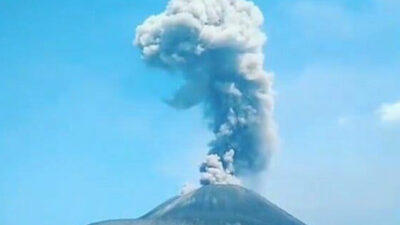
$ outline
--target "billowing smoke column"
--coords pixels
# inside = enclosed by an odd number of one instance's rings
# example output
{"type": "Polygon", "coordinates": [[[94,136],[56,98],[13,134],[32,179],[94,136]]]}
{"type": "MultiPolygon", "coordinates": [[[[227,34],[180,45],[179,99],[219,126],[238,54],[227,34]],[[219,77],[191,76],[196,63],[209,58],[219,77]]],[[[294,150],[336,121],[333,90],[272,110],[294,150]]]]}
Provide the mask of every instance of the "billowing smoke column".
{"type": "Polygon", "coordinates": [[[180,73],[185,81],[184,85],[178,90],[169,102],[171,106],[180,109],[186,109],[201,103],[204,105],[204,114],[215,137],[209,144],[210,148],[206,161],[200,166],[201,184],[226,184],[239,182],[237,176],[245,176],[258,173],[266,168],[271,152],[276,144],[277,137],[273,115],[274,102],[272,87],[272,77],[264,71],[264,57],[262,49],[266,41],[266,36],[260,29],[263,23],[263,16],[259,9],[251,2],[243,0],[171,0],[168,4],[166,11],[158,15],[149,17],[143,24],[137,27],[135,45],[141,49],[142,55],[149,65],[163,68],[172,72],[180,73]]]}

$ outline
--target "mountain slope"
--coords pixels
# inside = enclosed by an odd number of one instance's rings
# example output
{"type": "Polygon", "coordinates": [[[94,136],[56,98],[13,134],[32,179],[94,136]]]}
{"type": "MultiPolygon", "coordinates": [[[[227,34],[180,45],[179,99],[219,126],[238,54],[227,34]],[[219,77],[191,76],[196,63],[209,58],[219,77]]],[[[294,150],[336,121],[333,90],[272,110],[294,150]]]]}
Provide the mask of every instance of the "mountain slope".
{"type": "Polygon", "coordinates": [[[208,185],[188,194],[170,199],[139,219],[135,220],[119,220],[102,222],[91,225],[305,225],[303,223],[259,195],[253,192],[238,186],[228,185],[208,185]]]}

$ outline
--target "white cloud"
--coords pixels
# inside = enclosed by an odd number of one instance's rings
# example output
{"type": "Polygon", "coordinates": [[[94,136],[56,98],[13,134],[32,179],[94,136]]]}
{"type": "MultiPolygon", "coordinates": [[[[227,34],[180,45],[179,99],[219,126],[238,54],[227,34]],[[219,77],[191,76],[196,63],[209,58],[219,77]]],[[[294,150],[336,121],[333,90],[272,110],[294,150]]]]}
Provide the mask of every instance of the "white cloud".
{"type": "Polygon", "coordinates": [[[329,37],[343,39],[348,39],[354,36],[354,32],[356,31],[355,26],[352,15],[345,7],[337,3],[332,2],[310,1],[300,1],[298,2],[293,2],[288,8],[291,15],[295,17],[303,32],[304,32],[308,35],[321,37],[329,37]],[[327,23],[330,26],[326,26],[327,23]]]}
{"type": "Polygon", "coordinates": [[[384,103],[379,110],[380,119],[384,122],[399,122],[400,124],[400,100],[399,102],[390,104],[384,103]]]}
{"type": "Polygon", "coordinates": [[[340,116],[337,120],[338,125],[341,127],[345,127],[351,124],[352,120],[350,117],[346,116],[340,116]]]}
{"type": "Polygon", "coordinates": [[[327,1],[309,0],[307,1],[283,1],[284,13],[288,13],[287,17],[293,19],[296,24],[297,36],[301,35],[305,35],[309,38],[314,38],[318,40],[323,39],[329,39],[346,41],[360,39],[365,40],[371,36],[379,36],[388,29],[392,30],[397,28],[400,18],[398,13],[400,5],[399,0],[379,0],[365,1],[362,3],[352,3],[352,1],[327,1]]]}

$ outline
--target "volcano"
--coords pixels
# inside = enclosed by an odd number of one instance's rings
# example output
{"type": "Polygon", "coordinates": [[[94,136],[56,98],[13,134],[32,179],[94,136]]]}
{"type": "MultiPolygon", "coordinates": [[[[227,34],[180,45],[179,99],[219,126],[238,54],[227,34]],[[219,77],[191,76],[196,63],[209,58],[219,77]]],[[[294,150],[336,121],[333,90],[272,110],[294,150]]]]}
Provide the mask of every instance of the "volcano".
{"type": "Polygon", "coordinates": [[[305,225],[305,224],[256,193],[239,186],[229,185],[208,185],[184,195],[175,197],[167,201],[145,215],[138,219],[116,220],[95,223],[90,225],[305,225]]]}

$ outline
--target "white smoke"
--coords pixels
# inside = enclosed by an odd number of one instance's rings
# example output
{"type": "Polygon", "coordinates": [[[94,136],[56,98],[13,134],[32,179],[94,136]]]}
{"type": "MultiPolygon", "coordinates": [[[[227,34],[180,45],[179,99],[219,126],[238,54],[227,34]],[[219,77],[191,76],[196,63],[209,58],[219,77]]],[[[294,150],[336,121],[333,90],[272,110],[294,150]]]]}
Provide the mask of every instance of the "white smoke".
{"type": "Polygon", "coordinates": [[[202,185],[219,184],[229,184],[240,185],[241,183],[238,178],[234,176],[234,169],[233,164],[234,150],[229,150],[231,151],[226,152],[222,159],[217,155],[212,154],[207,156],[206,160],[201,166],[201,177],[200,182],[202,185]]]}
{"type": "Polygon", "coordinates": [[[186,195],[198,189],[199,188],[195,185],[191,183],[185,183],[187,184],[183,184],[185,185],[181,188],[180,195],[186,195]]]}
{"type": "Polygon", "coordinates": [[[268,164],[271,152],[277,144],[277,133],[273,118],[274,98],[272,88],[272,76],[264,71],[264,62],[263,47],[266,41],[266,36],[260,29],[263,23],[263,16],[259,9],[251,2],[244,0],[171,0],[168,4],[166,11],[158,15],[149,17],[143,24],[137,27],[135,43],[141,50],[144,60],[150,65],[159,67],[182,74],[185,83],[168,103],[173,107],[183,109],[189,108],[201,102],[206,110],[204,114],[215,137],[210,143],[209,156],[201,168],[202,178],[203,183],[224,183],[228,180],[237,180],[234,175],[243,176],[263,171],[268,164]]]}

